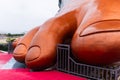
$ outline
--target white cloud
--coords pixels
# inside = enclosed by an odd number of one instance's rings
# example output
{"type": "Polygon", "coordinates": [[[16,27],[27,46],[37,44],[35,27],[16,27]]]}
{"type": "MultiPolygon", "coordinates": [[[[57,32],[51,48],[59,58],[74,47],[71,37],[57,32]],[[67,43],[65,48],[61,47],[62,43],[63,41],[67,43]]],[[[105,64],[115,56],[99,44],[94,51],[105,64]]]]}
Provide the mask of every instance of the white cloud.
{"type": "Polygon", "coordinates": [[[58,0],[0,0],[0,32],[5,32],[9,33],[7,32],[13,33],[22,32],[30,30],[32,28],[41,24],[49,18],[53,16],[57,13],[58,9],[58,0]]]}

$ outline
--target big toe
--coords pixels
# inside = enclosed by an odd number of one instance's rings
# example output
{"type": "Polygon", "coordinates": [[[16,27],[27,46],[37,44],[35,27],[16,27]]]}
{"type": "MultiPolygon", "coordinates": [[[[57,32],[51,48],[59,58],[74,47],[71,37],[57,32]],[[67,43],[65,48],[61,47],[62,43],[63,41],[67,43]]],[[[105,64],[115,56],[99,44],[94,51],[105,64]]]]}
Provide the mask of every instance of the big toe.
{"type": "Polygon", "coordinates": [[[38,57],[39,59],[40,53],[40,48],[38,47],[34,47],[30,48],[30,49],[27,54],[26,58],[26,62],[30,62],[36,60],[38,57]]]}
{"type": "Polygon", "coordinates": [[[15,49],[13,53],[14,58],[18,61],[20,62],[24,62],[25,61],[25,57],[27,52],[27,49],[25,45],[23,44],[19,44],[21,45],[18,45],[15,49]]]}
{"type": "Polygon", "coordinates": [[[34,46],[35,47],[31,47],[28,52],[25,59],[25,62],[27,66],[28,67],[35,70],[35,69],[39,69],[43,64],[40,63],[43,62],[41,63],[45,62],[43,60],[41,61],[40,55],[41,57],[40,53],[41,55],[40,50],[41,52],[40,47],[34,46]]]}
{"type": "Polygon", "coordinates": [[[25,62],[27,66],[28,67],[34,70],[43,70],[51,66],[55,63],[55,57],[53,53],[47,50],[43,49],[43,46],[41,50],[41,47],[37,46],[34,46],[30,48],[25,58],[25,62]]]}

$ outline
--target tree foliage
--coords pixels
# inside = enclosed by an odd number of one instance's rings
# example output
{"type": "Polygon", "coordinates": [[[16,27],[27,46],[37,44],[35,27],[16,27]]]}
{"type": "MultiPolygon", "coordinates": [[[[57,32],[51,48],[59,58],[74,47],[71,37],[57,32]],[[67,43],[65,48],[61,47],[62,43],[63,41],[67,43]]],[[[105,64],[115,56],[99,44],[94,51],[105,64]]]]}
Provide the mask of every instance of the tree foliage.
{"type": "Polygon", "coordinates": [[[8,37],[12,37],[17,36],[22,36],[26,33],[14,34],[9,33],[5,35],[8,37]]]}

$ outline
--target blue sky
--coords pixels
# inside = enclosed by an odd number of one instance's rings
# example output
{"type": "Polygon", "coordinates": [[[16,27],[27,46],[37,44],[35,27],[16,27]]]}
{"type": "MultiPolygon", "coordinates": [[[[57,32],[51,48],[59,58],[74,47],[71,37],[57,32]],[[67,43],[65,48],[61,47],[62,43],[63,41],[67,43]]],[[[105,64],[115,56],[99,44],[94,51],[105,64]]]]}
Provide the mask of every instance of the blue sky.
{"type": "Polygon", "coordinates": [[[57,12],[59,8],[58,7],[58,0],[0,0],[0,33],[19,33],[26,32],[35,27],[36,26],[40,25],[46,21],[48,19],[54,16],[57,12]]]}

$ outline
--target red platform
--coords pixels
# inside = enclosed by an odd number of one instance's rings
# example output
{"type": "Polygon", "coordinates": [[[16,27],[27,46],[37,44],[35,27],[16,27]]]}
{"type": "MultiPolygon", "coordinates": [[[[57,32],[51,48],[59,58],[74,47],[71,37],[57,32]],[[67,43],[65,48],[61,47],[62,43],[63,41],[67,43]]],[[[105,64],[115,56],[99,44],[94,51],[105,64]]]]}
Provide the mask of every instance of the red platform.
{"type": "Polygon", "coordinates": [[[0,53],[0,68],[5,64],[12,58],[12,54],[0,53]]]}
{"type": "Polygon", "coordinates": [[[2,53],[0,53],[0,80],[88,80],[85,78],[80,77],[65,73],[57,71],[57,70],[42,71],[35,72],[31,72],[30,69],[26,68],[21,68],[17,67],[19,68],[4,69],[4,65],[8,64],[10,61],[11,58],[12,60],[12,54],[2,53]]]}

